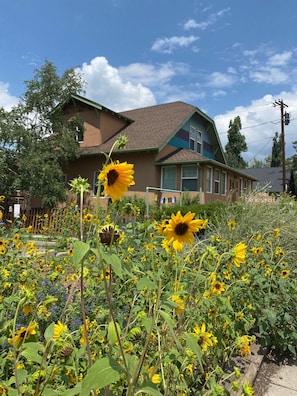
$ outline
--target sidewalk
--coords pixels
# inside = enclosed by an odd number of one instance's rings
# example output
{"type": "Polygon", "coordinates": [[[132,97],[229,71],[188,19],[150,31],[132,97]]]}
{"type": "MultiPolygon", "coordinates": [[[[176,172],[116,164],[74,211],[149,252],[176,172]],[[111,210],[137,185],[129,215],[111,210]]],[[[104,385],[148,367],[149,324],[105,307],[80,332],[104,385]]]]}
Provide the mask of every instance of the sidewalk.
{"type": "Polygon", "coordinates": [[[262,360],[261,364],[253,382],[254,392],[255,390],[255,396],[297,396],[297,363],[296,359],[285,359],[282,361],[278,362],[267,356],[264,356],[262,360]]]}

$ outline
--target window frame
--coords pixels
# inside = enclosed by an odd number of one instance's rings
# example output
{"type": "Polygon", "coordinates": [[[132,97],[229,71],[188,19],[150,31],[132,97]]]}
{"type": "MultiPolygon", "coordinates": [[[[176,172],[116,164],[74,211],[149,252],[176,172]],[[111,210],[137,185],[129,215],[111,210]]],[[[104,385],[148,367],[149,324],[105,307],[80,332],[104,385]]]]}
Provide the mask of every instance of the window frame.
{"type": "Polygon", "coordinates": [[[220,193],[220,178],[221,174],[220,169],[216,168],[215,167],[214,174],[214,194],[219,195],[220,193]]]}
{"type": "Polygon", "coordinates": [[[176,190],[177,182],[177,167],[175,166],[163,166],[161,169],[161,189],[168,190],[176,190]],[[175,170],[175,175],[174,186],[175,184],[174,188],[169,187],[165,187],[164,184],[164,171],[168,169],[170,168],[175,170]]]}
{"type": "Polygon", "coordinates": [[[190,124],[189,130],[189,150],[201,154],[202,152],[202,133],[197,127],[192,124],[190,124]],[[192,145],[190,142],[193,142],[192,145]],[[193,148],[191,147],[193,144],[193,148]]]}
{"type": "Polygon", "coordinates": [[[226,195],[227,189],[227,173],[226,171],[222,171],[221,174],[221,195],[226,195]]]}
{"type": "Polygon", "coordinates": [[[207,166],[206,169],[206,193],[210,193],[211,194],[213,190],[212,184],[213,182],[213,168],[209,166],[207,166]],[[210,179],[209,177],[210,175],[210,179]]]}
{"type": "Polygon", "coordinates": [[[198,191],[198,179],[199,175],[198,172],[198,168],[197,164],[189,164],[187,165],[182,165],[181,170],[181,190],[184,191],[198,191]],[[184,189],[184,186],[183,181],[186,180],[196,181],[196,188],[194,189],[184,189]],[[196,173],[194,177],[194,175],[188,176],[184,176],[183,172],[186,168],[190,168],[190,167],[194,169],[195,168],[196,173]]]}

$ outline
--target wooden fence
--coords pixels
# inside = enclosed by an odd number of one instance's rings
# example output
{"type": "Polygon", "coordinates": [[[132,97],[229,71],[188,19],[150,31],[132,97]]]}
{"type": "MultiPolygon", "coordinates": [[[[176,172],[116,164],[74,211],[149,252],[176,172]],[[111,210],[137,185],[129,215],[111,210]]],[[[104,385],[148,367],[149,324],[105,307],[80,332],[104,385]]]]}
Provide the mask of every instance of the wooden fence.
{"type": "Polygon", "coordinates": [[[19,217],[15,218],[14,217],[12,212],[3,212],[3,222],[5,226],[10,228],[16,226],[27,230],[35,234],[45,234],[43,235],[60,234],[66,229],[71,234],[68,236],[75,236],[76,231],[74,226],[79,224],[79,212],[74,212],[69,216],[69,209],[56,209],[52,210],[36,209],[32,209],[29,211],[21,211],[19,217]]]}

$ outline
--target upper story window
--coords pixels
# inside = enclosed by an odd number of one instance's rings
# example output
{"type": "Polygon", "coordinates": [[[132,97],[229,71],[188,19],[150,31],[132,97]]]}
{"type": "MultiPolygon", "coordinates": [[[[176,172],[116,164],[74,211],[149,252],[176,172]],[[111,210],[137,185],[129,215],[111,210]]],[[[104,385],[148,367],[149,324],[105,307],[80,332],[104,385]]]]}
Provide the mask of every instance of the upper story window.
{"type": "Polygon", "coordinates": [[[202,132],[198,130],[195,126],[191,124],[190,126],[189,137],[189,149],[198,153],[201,153],[202,149],[202,132]]]}
{"type": "Polygon", "coordinates": [[[76,141],[81,142],[84,140],[84,131],[82,127],[76,126],[76,141]]]}

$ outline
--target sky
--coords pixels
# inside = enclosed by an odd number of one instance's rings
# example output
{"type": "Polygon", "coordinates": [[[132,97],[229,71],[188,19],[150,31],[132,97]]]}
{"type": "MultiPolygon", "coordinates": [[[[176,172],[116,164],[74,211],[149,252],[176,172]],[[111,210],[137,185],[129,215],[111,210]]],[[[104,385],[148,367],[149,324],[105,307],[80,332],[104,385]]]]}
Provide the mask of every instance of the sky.
{"type": "Polygon", "coordinates": [[[175,101],[183,101],[197,107],[214,120],[223,148],[227,142],[227,133],[230,121],[239,115],[242,123],[241,133],[246,137],[248,149],[242,156],[251,167],[255,160],[264,160],[271,152],[275,132],[281,133],[281,111],[278,103],[282,100],[290,117],[290,123],[284,129],[286,158],[296,153],[292,144],[297,138],[297,0],[278,1],[274,0],[36,0],[1,0],[0,30],[0,106],[8,110],[17,103],[26,90],[25,82],[34,78],[34,71],[41,68],[47,60],[52,62],[61,76],[68,68],[75,68],[82,76],[86,84],[84,96],[116,112],[175,101]]]}

